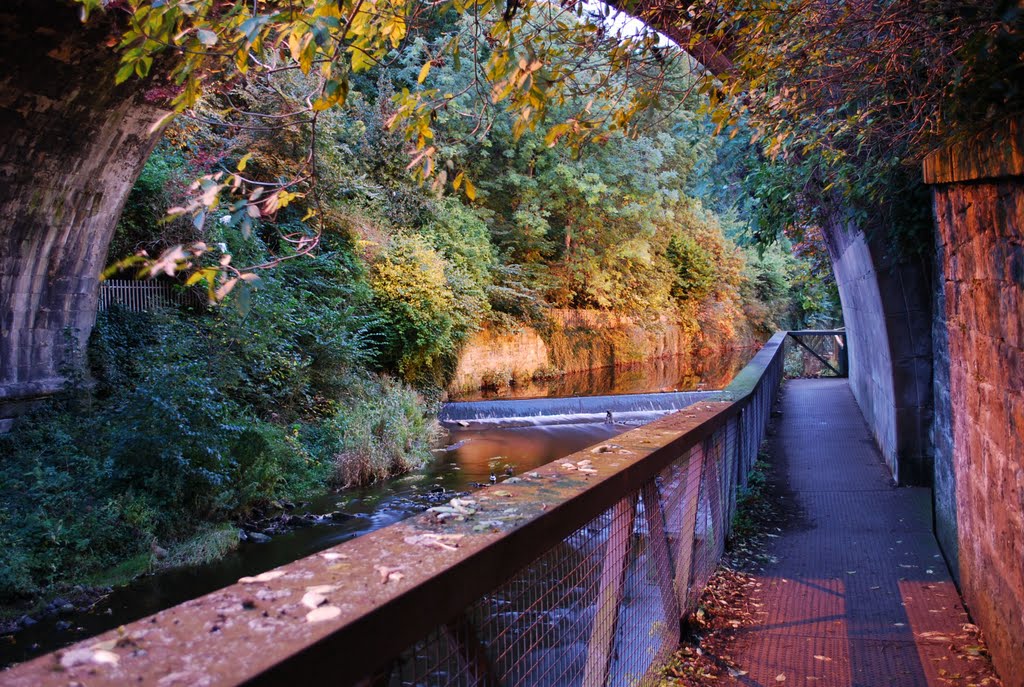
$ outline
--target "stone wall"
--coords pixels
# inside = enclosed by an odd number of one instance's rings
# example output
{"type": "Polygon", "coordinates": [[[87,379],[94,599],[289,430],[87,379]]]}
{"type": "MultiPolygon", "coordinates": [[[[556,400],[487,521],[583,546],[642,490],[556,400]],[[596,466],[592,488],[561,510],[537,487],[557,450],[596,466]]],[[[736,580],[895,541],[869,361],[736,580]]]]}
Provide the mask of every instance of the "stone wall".
{"type": "Polygon", "coordinates": [[[517,330],[498,332],[486,329],[473,336],[461,354],[455,375],[448,389],[454,395],[513,380],[520,382],[536,376],[578,372],[691,354],[702,351],[709,356],[723,349],[753,346],[756,339],[747,326],[734,327],[716,317],[703,324],[699,332],[689,335],[683,327],[664,318],[641,325],[630,318],[594,310],[554,310],[548,312],[548,322],[543,331],[525,326],[517,330]]]}
{"type": "Polygon", "coordinates": [[[932,403],[930,270],[922,260],[894,258],[887,250],[885,229],[869,231],[837,221],[826,227],[824,233],[840,294],[848,341],[850,385],[896,482],[902,484],[928,484],[932,480],[928,433],[931,423],[932,403]]]}
{"type": "Polygon", "coordinates": [[[517,331],[497,332],[485,329],[473,336],[461,354],[453,380],[448,389],[454,393],[474,390],[500,382],[506,383],[513,379],[518,382],[544,375],[552,369],[547,344],[533,328],[525,327],[517,331]]]}
{"type": "Polygon", "coordinates": [[[74,6],[54,0],[9,0],[0,11],[0,169],[0,432],[10,423],[9,418],[36,397],[57,391],[63,384],[62,371],[84,347],[95,320],[98,279],[116,223],[128,193],[160,133],[154,126],[166,113],[141,97],[139,80],[116,87],[113,80],[118,58],[108,46],[112,27],[101,22],[84,29],[74,6]]]}
{"type": "Polygon", "coordinates": [[[925,178],[933,187],[941,275],[936,326],[937,360],[935,386],[936,523],[946,554],[958,555],[959,578],[968,609],[985,633],[998,671],[1008,687],[1024,686],[1024,316],[1024,126],[1018,121],[996,139],[978,139],[933,155],[924,163],[925,178]]]}

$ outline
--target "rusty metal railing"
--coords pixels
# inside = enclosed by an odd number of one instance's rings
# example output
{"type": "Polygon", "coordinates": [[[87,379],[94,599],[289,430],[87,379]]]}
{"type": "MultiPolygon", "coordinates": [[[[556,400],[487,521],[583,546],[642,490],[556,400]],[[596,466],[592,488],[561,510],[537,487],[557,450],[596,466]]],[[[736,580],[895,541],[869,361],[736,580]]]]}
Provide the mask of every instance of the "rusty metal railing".
{"type": "Polygon", "coordinates": [[[0,674],[4,685],[243,684],[291,684],[323,679],[341,685],[629,685],[650,683],[679,640],[680,627],[721,557],[735,510],[737,494],[757,456],[783,369],[784,332],[773,337],[717,400],[707,400],[597,446],[404,521],[231,586],[0,674]]]}
{"type": "Polygon", "coordinates": [[[847,338],[845,330],[801,330],[789,331],[788,335],[798,345],[790,353],[795,359],[795,369],[788,369],[791,365],[787,362],[787,373],[792,376],[805,377],[827,376],[848,377],[848,359],[847,338]]]}

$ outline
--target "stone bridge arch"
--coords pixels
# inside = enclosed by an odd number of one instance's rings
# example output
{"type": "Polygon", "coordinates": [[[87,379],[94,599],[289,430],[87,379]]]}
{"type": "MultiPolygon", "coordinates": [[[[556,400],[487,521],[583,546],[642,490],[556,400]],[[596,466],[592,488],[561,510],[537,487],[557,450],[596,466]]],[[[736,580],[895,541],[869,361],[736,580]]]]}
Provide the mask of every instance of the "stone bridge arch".
{"type": "Polygon", "coordinates": [[[897,484],[929,485],[933,481],[929,437],[932,415],[932,267],[927,257],[903,258],[894,255],[887,244],[888,233],[882,225],[867,229],[839,220],[834,220],[822,228],[840,295],[849,348],[849,378],[851,388],[897,484]]]}
{"type": "Polygon", "coordinates": [[[161,132],[153,129],[166,113],[144,99],[139,81],[115,87],[113,77],[119,57],[107,47],[111,27],[100,21],[83,28],[76,10],[68,4],[54,1],[12,0],[0,9],[0,160],[0,431],[22,406],[63,387],[62,370],[85,345],[96,318],[98,278],[106,259],[107,249],[129,191],[161,132]]]}

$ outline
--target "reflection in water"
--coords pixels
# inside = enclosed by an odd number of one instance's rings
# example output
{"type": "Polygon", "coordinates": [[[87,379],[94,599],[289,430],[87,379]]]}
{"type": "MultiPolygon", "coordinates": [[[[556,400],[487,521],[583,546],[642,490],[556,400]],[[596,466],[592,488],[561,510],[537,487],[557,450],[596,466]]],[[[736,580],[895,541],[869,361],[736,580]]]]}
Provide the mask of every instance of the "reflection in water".
{"type": "MultiPolygon", "coordinates": [[[[521,473],[610,438],[637,425],[597,423],[524,426],[520,428],[451,429],[445,449],[439,449],[434,462],[419,472],[374,487],[323,496],[302,507],[303,512],[315,514],[342,512],[341,520],[298,529],[274,536],[269,543],[242,542],[237,550],[217,562],[193,568],[171,570],[143,577],[111,594],[89,611],[45,618],[0,643],[0,666],[22,661],[234,583],[243,576],[256,574],[385,526],[452,498],[456,493],[489,483],[492,473],[499,483],[510,474],[521,473]],[[58,630],[58,623],[70,623],[70,629],[58,630]]],[[[587,375],[562,378],[545,386],[548,392],[541,395],[618,393],[700,388],[724,388],[751,352],[745,351],[724,360],[704,361],[704,367],[682,370],[680,360],[662,361],[652,366],[599,371],[587,375]]],[[[649,413],[648,422],[664,413],[649,413]]]]}
{"type": "Polygon", "coordinates": [[[753,351],[741,348],[722,351],[712,356],[675,356],[627,366],[609,367],[568,374],[549,380],[530,381],[497,391],[473,391],[449,396],[451,401],[465,401],[495,399],[562,397],[655,392],[662,391],[683,391],[724,388],[751,357],[753,351]]]}

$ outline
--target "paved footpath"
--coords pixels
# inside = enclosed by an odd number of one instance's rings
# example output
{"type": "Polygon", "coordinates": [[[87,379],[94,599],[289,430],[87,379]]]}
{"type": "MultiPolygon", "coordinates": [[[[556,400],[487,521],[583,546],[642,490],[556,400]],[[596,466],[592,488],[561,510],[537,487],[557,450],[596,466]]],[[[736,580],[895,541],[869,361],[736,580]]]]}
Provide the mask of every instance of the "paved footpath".
{"type": "Polygon", "coordinates": [[[775,687],[861,687],[996,684],[987,661],[975,655],[982,652],[932,531],[931,492],[926,488],[895,488],[845,380],[793,380],[785,383],[772,449],[777,489],[792,517],[768,547],[772,558],[760,574],[762,615],[753,626],[741,629],[730,651],[734,663],[748,673],[738,679],[739,684],[775,687]]]}

